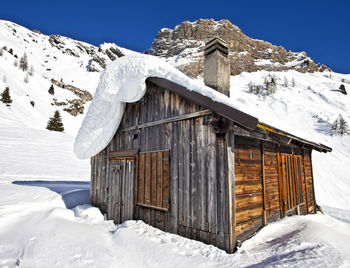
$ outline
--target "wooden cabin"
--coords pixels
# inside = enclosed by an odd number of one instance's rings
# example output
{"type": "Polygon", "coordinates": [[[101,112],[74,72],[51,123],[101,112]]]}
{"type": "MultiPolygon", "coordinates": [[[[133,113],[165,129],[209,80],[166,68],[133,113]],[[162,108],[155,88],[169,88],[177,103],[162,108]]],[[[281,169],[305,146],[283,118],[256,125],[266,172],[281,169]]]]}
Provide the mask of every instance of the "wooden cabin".
{"type": "MultiPolygon", "coordinates": [[[[140,220],[162,230],[214,245],[231,253],[235,250],[236,244],[254,234],[259,228],[286,215],[316,213],[311,153],[313,149],[323,152],[332,151],[328,147],[305,140],[263,123],[256,118],[163,78],[152,77],[147,79],[147,92],[139,102],[126,104],[124,115],[115,136],[106,148],[91,159],[91,202],[117,224],[127,220],[140,220]]],[[[204,76],[205,83],[224,94],[229,95],[229,65],[227,57],[228,51],[225,41],[214,39],[206,45],[205,51],[204,76]]]]}

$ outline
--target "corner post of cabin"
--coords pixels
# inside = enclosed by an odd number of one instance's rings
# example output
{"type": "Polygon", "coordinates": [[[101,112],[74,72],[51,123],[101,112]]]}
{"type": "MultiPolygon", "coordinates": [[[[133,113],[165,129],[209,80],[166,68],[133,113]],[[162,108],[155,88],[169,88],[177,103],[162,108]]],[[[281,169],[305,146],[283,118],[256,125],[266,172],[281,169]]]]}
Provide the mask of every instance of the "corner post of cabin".
{"type": "Polygon", "coordinates": [[[229,220],[229,232],[230,238],[229,249],[229,253],[233,253],[235,249],[236,242],[236,238],[235,231],[236,227],[235,218],[236,220],[235,213],[235,174],[234,167],[235,163],[234,156],[234,131],[233,127],[230,127],[227,135],[226,136],[227,158],[227,169],[228,191],[228,206],[229,212],[228,210],[229,220]]]}
{"type": "Polygon", "coordinates": [[[262,140],[261,142],[261,158],[262,174],[262,178],[263,202],[263,225],[265,226],[267,223],[266,204],[266,189],[265,168],[264,145],[262,140]]]}
{"type": "Polygon", "coordinates": [[[310,149],[309,154],[310,160],[311,176],[312,187],[313,195],[314,209],[313,213],[316,213],[317,212],[316,201],[315,191],[314,182],[313,170],[312,159],[312,152],[310,149]]]}
{"type": "Polygon", "coordinates": [[[277,153],[277,157],[278,175],[279,189],[280,207],[280,217],[283,218],[284,216],[285,211],[284,210],[284,201],[283,192],[282,175],[282,163],[280,146],[279,143],[276,148],[277,153]]]}
{"type": "MultiPolygon", "coordinates": [[[[224,242],[222,245],[222,237],[218,237],[221,242],[219,242],[226,251],[230,253],[234,252],[236,242],[235,231],[235,205],[234,194],[235,190],[234,171],[234,137],[233,126],[220,116],[217,117],[219,123],[216,131],[217,137],[217,148],[220,158],[218,165],[219,167],[218,176],[222,189],[225,193],[220,193],[220,201],[223,205],[221,213],[221,225],[223,226],[224,236],[224,242]]],[[[204,48],[204,68],[203,72],[205,85],[212,88],[221,93],[229,97],[230,87],[230,65],[228,57],[228,46],[226,42],[217,37],[207,42],[204,48]]]]}
{"type": "Polygon", "coordinates": [[[305,193],[306,213],[307,215],[309,210],[309,204],[308,206],[309,202],[308,191],[307,181],[306,172],[305,155],[305,149],[302,149],[303,166],[304,174],[305,193]]]}

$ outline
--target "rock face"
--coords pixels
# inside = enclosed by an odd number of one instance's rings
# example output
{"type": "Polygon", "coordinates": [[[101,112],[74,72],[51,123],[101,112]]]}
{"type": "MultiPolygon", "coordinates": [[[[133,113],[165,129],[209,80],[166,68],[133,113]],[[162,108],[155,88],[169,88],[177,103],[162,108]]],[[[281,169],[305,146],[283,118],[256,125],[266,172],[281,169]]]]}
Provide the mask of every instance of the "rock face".
{"type": "Polygon", "coordinates": [[[173,29],[164,28],[159,31],[157,37],[154,41],[150,53],[156,56],[164,57],[182,71],[193,77],[202,76],[203,70],[203,50],[206,42],[215,37],[220,37],[228,43],[230,53],[229,57],[231,68],[231,75],[237,75],[244,71],[248,72],[252,72],[260,70],[275,71],[281,71],[290,69],[294,69],[301,72],[313,72],[317,71],[330,70],[328,66],[317,64],[303,52],[294,52],[288,51],[280,46],[276,46],[264,41],[253,39],[247,36],[236,26],[227,20],[214,21],[213,19],[201,19],[194,22],[185,21],[173,29]]]}

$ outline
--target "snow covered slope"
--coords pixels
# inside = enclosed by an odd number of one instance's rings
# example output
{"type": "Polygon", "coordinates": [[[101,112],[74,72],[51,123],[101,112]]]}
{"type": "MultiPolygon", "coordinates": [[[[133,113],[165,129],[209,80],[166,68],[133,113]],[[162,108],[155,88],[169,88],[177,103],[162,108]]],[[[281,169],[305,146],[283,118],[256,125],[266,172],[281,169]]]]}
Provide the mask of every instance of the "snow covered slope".
{"type": "MultiPolygon", "coordinates": [[[[350,237],[350,224],[325,215],[292,216],[267,226],[251,239],[245,242],[235,254],[227,254],[218,248],[173,234],[164,232],[145,224],[141,221],[128,221],[116,226],[110,221],[105,221],[97,208],[84,204],[68,210],[79,202],[84,202],[83,198],[78,199],[89,185],[79,182],[42,181],[5,183],[0,181],[0,267],[121,267],[312,267],[350,267],[350,257],[348,248],[350,237]]],[[[349,214],[346,220],[350,220],[349,214]]]]}
{"type": "Polygon", "coordinates": [[[47,36],[37,31],[32,31],[9,21],[0,20],[0,94],[8,87],[12,101],[9,107],[0,101],[0,178],[19,177],[24,178],[45,176],[63,179],[82,179],[89,180],[89,161],[78,161],[72,152],[74,138],[80,126],[86,110],[90,103],[91,96],[94,92],[98,83],[100,72],[105,66],[109,62],[124,54],[135,53],[112,44],[105,43],[98,47],[58,35],[47,36]],[[55,110],[59,110],[65,129],[64,133],[48,131],[46,127],[49,118],[53,116],[55,110]],[[27,57],[28,69],[24,71],[20,68],[20,61],[25,53],[27,57]],[[55,88],[52,96],[48,91],[52,84],[55,88]],[[76,107],[76,115],[68,112],[76,107]]]}
{"type": "Polygon", "coordinates": [[[24,123],[38,129],[42,129],[46,127],[48,116],[52,116],[54,110],[59,109],[63,118],[63,122],[67,133],[75,135],[83,116],[80,113],[75,119],[68,113],[63,111],[64,106],[58,106],[53,99],[57,99],[56,103],[62,102],[68,100],[80,99],[79,97],[67,89],[67,86],[73,86],[83,91],[87,91],[93,94],[96,88],[99,79],[100,71],[102,71],[107,63],[123,54],[133,53],[126,49],[121,48],[114,44],[103,44],[98,48],[89,44],[58,35],[47,36],[36,31],[32,31],[11,22],[0,20],[0,48],[2,48],[2,56],[0,56],[0,91],[2,92],[7,85],[10,89],[10,93],[13,100],[12,109],[9,113],[24,123]],[[15,64],[19,65],[20,59],[26,53],[28,60],[28,71],[23,71],[15,64]],[[64,88],[57,86],[60,83],[55,83],[55,95],[49,95],[48,90],[53,81],[62,82],[64,88]],[[27,75],[33,65],[33,75],[27,75]],[[34,101],[35,107],[31,106],[30,101],[34,101]],[[28,83],[24,81],[27,76],[28,83]],[[23,109],[22,113],[18,110],[23,109]]]}

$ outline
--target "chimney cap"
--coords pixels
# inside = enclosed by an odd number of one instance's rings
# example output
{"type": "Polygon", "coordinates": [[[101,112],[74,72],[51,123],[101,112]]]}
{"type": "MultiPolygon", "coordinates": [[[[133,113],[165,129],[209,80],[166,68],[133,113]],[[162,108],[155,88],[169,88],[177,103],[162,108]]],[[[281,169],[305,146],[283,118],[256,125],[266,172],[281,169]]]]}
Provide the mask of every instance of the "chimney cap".
{"type": "Polygon", "coordinates": [[[207,42],[204,48],[204,55],[206,56],[211,53],[217,50],[218,50],[225,56],[229,55],[228,54],[228,46],[226,42],[222,39],[218,37],[216,37],[207,42]]]}

